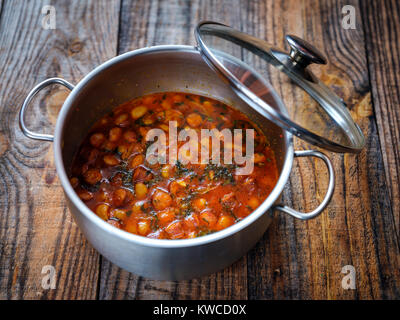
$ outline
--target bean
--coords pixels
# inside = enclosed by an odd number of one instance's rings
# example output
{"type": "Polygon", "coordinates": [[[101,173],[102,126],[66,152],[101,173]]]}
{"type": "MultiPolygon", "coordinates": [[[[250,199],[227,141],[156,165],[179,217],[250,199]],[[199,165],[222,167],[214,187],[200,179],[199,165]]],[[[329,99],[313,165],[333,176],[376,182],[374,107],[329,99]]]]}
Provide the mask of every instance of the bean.
{"type": "Polygon", "coordinates": [[[110,200],[110,198],[107,192],[103,191],[102,191],[97,194],[96,195],[96,201],[101,202],[109,202],[110,200]]]}
{"type": "Polygon", "coordinates": [[[207,107],[208,108],[212,108],[212,105],[210,101],[207,100],[203,102],[203,106],[207,107]]]}
{"type": "Polygon", "coordinates": [[[126,159],[128,150],[128,147],[124,144],[122,144],[117,147],[118,154],[119,153],[121,155],[121,159],[126,159]]]}
{"type": "Polygon", "coordinates": [[[199,218],[197,214],[191,214],[191,215],[185,218],[184,223],[187,229],[195,229],[201,224],[199,220],[199,218]]]}
{"type": "Polygon", "coordinates": [[[103,157],[103,159],[104,163],[109,166],[114,166],[119,164],[120,162],[120,160],[113,155],[109,154],[108,154],[103,157]]]}
{"type": "Polygon", "coordinates": [[[100,151],[99,150],[94,148],[94,149],[91,150],[88,157],[88,163],[94,163],[99,155],[100,153],[100,151]]]}
{"type": "Polygon", "coordinates": [[[152,201],[153,205],[156,210],[162,210],[168,207],[172,204],[172,200],[171,196],[167,193],[163,191],[159,190],[158,190],[153,194],[152,201]]]}
{"type": "Polygon", "coordinates": [[[107,151],[111,151],[110,152],[114,150],[115,150],[116,146],[116,143],[115,142],[107,141],[106,141],[103,146],[103,149],[107,151]]]}
{"type": "Polygon", "coordinates": [[[207,202],[206,199],[202,198],[197,198],[199,199],[195,199],[192,204],[193,208],[197,210],[198,211],[204,210],[206,206],[207,202]]]}
{"type": "Polygon", "coordinates": [[[115,142],[119,140],[122,134],[122,129],[118,127],[114,127],[116,128],[112,128],[109,133],[109,139],[111,142],[115,142]]]}
{"type": "Polygon", "coordinates": [[[152,104],[154,100],[154,97],[152,96],[148,96],[143,98],[143,103],[146,104],[152,104]]]}
{"type": "Polygon", "coordinates": [[[184,231],[182,227],[182,222],[180,221],[176,221],[178,222],[174,222],[167,226],[165,230],[168,234],[171,240],[172,239],[176,239],[183,238],[184,236],[184,231]]]}
{"type": "Polygon", "coordinates": [[[161,170],[161,173],[162,177],[167,179],[168,178],[169,178],[170,165],[164,165],[161,170]]]}
{"type": "Polygon", "coordinates": [[[135,156],[134,155],[134,159],[133,157],[130,163],[130,167],[132,168],[135,168],[144,163],[144,155],[140,154],[135,156]]]}
{"type": "Polygon", "coordinates": [[[184,100],[184,96],[180,94],[177,94],[173,96],[172,99],[175,103],[180,102],[182,102],[184,100]]]}
{"type": "Polygon", "coordinates": [[[187,185],[187,184],[184,180],[180,179],[181,180],[176,180],[176,182],[179,186],[184,187],[188,186],[187,185]]]}
{"type": "Polygon", "coordinates": [[[71,184],[73,188],[76,188],[77,187],[79,183],[79,179],[75,177],[72,177],[70,180],[70,184],[71,184]]]}
{"type": "Polygon", "coordinates": [[[207,211],[200,214],[200,222],[204,225],[210,228],[213,228],[217,221],[217,219],[215,215],[211,212],[209,211],[207,211]]]}
{"type": "Polygon", "coordinates": [[[102,179],[102,175],[98,169],[90,169],[85,172],[84,177],[85,181],[92,185],[96,184],[98,182],[102,179]]]}
{"type": "Polygon", "coordinates": [[[175,180],[177,181],[172,181],[169,186],[169,190],[171,194],[176,194],[185,187],[187,186],[186,182],[182,180],[175,180]]]}
{"type": "Polygon", "coordinates": [[[170,209],[165,209],[157,214],[158,220],[159,225],[164,226],[171,222],[175,219],[175,214],[174,210],[170,209]]]}
{"type": "Polygon", "coordinates": [[[168,126],[164,124],[160,124],[159,127],[163,130],[168,133],[169,131],[169,126],[168,126]]]}
{"type": "Polygon", "coordinates": [[[187,116],[186,120],[190,127],[195,128],[196,128],[202,124],[202,117],[197,113],[192,113],[187,116]]]}
{"type": "Polygon", "coordinates": [[[125,189],[121,188],[116,190],[113,193],[113,204],[117,207],[122,206],[124,202],[127,195],[127,191],[125,189]]]}
{"type": "Polygon", "coordinates": [[[171,103],[165,100],[163,100],[161,104],[164,109],[170,109],[171,107],[171,103]]]}
{"type": "Polygon", "coordinates": [[[97,148],[98,148],[102,145],[106,138],[105,138],[104,134],[100,133],[95,133],[90,137],[90,141],[91,145],[97,148]]]}
{"type": "Polygon", "coordinates": [[[164,122],[167,123],[170,121],[176,121],[178,126],[180,126],[182,125],[184,121],[184,117],[182,113],[179,111],[174,109],[170,109],[165,111],[165,118],[164,122]]]}
{"type": "Polygon", "coordinates": [[[135,185],[135,193],[137,197],[137,198],[142,199],[146,197],[148,190],[147,186],[144,184],[140,182],[135,185]]]}
{"type": "Polygon", "coordinates": [[[123,135],[124,139],[128,142],[133,143],[137,141],[136,133],[130,130],[128,131],[126,131],[123,135]]]}
{"type": "Polygon", "coordinates": [[[137,234],[137,224],[136,220],[130,219],[126,221],[125,222],[125,227],[124,229],[128,232],[135,234],[137,234]]]}
{"type": "Polygon", "coordinates": [[[145,115],[147,111],[148,110],[146,106],[142,105],[143,106],[139,106],[132,109],[131,113],[131,117],[136,120],[137,119],[138,119],[145,115]]]}
{"type": "Polygon", "coordinates": [[[142,213],[142,209],[143,201],[139,201],[135,203],[132,207],[132,213],[137,215],[138,214],[142,213]]]}
{"type": "Polygon", "coordinates": [[[128,125],[129,125],[129,118],[128,114],[124,113],[119,115],[115,118],[114,122],[117,126],[124,127],[128,125]]]}
{"type": "Polygon", "coordinates": [[[154,124],[153,123],[154,121],[152,117],[150,116],[145,116],[143,119],[143,124],[147,126],[148,125],[154,124]]]}
{"type": "Polygon", "coordinates": [[[213,107],[211,102],[209,101],[205,101],[204,100],[203,105],[208,112],[212,112],[214,108],[213,107]]]}
{"type": "Polygon", "coordinates": [[[259,202],[260,203],[258,198],[256,197],[251,197],[248,202],[247,204],[254,210],[255,209],[259,206],[259,202]]]}
{"type": "Polygon", "coordinates": [[[137,167],[134,171],[132,178],[132,182],[134,182],[138,180],[147,180],[152,177],[152,174],[148,172],[145,168],[141,167],[137,167]]]}
{"type": "Polygon", "coordinates": [[[120,220],[125,220],[126,218],[126,210],[118,209],[114,209],[113,211],[112,209],[111,215],[116,218],[120,220]]]}
{"type": "Polygon", "coordinates": [[[102,219],[104,220],[108,220],[109,216],[110,207],[106,204],[101,204],[97,206],[95,211],[98,216],[102,219]]]}
{"type": "Polygon", "coordinates": [[[92,199],[93,198],[93,194],[91,192],[84,190],[82,190],[78,192],[78,195],[80,199],[84,201],[88,201],[92,199]]]}
{"type": "Polygon", "coordinates": [[[261,163],[266,161],[266,158],[264,154],[259,153],[255,153],[254,156],[254,163],[261,163]]]}
{"type": "Polygon", "coordinates": [[[150,129],[149,127],[141,127],[143,126],[139,127],[139,133],[142,137],[146,137],[147,134],[150,129]]]}
{"type": "Polygon", "coordinates": [[[224,215],[220,217],[217,222],[216,227],[217,230],[221,230],[226,228],[234,224],[235,221],[233,217],[232,216],[224,215]]]}
{"type": "Polygon", "coordinates": [[[138,228],[137,226],[138,232],[139,234],[145,236],[149,233],[150,233],[151,229],[150,228],[150,224],[149,220],[142,220],[138,222],[138,228]]]}

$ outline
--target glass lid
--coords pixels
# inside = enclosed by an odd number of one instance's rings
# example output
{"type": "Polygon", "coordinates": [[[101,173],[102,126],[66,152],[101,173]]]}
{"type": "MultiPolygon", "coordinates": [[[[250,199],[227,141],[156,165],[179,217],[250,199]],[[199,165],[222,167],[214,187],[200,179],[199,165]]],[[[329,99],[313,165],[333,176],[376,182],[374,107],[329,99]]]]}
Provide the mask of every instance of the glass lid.
{"type": "Polygon", "coordinates": [[[326,64],[326,60],[322,54],[310,44],[295,36],[285,36],[291,48],[290,54],[274,48],[264,41],[219,23],[206,21],[199,24],[195,31],[196,39],[203,58],[217,73],[227,80],[238,95],[242,99],[259,113],[279,126],[304,140],[325,149],[337,152],[350,152],[357,153],[363,148],[365,141],[363,134],[352,118],[343,100],[320,81],[307,67],[310,63],[326,64]],[[271,96],[270,83],[287,107],[287,112],[279,110],[268,102],[271,96]]]}

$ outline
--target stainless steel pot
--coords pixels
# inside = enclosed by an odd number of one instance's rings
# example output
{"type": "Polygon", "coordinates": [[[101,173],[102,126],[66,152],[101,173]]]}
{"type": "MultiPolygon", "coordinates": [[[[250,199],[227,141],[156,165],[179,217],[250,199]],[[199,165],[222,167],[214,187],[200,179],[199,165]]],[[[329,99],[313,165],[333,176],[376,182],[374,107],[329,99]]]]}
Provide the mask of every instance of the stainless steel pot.
{"type": "MultiPolygon", "coordinates": [[[[198,50],[193,46],[158,46],[136,50],[116,57],[97,67],[75,86],[60,78],[47,79],[32,90],[25,100],[20,113],[20,127],[27,137],[38,140],[53,141],[56,167],[67,201],[68,206],[82,232],[91,244],[103,255],[112,262],[129,271],[147,278],[175,280],[192,278],[215,272],[231,264],[242,256],[256,244],[271,223],[274,211],[282,211],[302,220],[313,218],[320,214],[327,205],[332,195],[334,187],[334,173],[330,160],[323,154],[314,150],[294,152],[291,134],[261,116],[236,95],[227,82],[220,79],[203,60],[198,50]],[[229,104],[247,114],[273,142],[272,146],[276,155],[280,177],[272,193],[253,213],[238,223],[221,231],[195,239],[173,240],[150,239],[132,234],[116,228],[104,221],[91,211],[80,199],[74,191],[68,179],[68,173],[74,156],[92,124],[114,107],[125,101],[150,93],[165,91],[189,92],[209,96],[229,104]],[[278,204],[281,193],[289,177],[293,161],[297,157],[313,156],[322,159],[328,167],[330,177],[329,185],[324,199],[316,209],[309,213],[302,213],[283,205],[278,204]],[[58,116],[54,136],[31,132],[25,125],[24,115],[31,100],[40,90],[51,84],[60,84],[71,90],[58,116]]],[[[286,113],[286,108],[270,86],[268,97],[271,106],[282,113],[286,113]]],[[[232,61],[239,68],[246,68],[238,61],[232,61]]]]}

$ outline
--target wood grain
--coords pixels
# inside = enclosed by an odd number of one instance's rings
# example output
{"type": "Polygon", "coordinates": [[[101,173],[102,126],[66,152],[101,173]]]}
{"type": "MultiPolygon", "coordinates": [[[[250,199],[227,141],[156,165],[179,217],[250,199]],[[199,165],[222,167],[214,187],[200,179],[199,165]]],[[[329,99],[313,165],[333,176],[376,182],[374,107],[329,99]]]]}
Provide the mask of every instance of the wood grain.
{"type": "MultiPolygon", "coordinates": [[[[336,179],[335,193],[329,207],[319,218],[306,222],[296,221],[283,215],[278,216],[276,222],[257,246],[248,256],[249,298],[300,299],[377,299],[399,297],[399,249],[393,222],[393,214],[385,181],[382,155],[379,146],[376,123],[372,109],[365,51],[363,27],[347,31],[341,27],[341,8],[347,4],[354,5],[360,17],[357,1],[302,1],[287,1],[283,2],[251,2],[250,6],[240,11],[247,14],[243,19],[245,31],[267,39],[277,46],[282,46],[285,34],[295,34],[306,39],[326,52],[329,59],[328,67],[313,68],[323,81],[347,101],[353,117],[361,127],[367,139],[366,148],[358,155],[328,153],[335,167],[336,179]],[[357,290],[344,290],[341,285],[342,276],[341,270],[344,265],[353,265],[357,273],[357,290]]],[[[327,179],[323,166],[314,160],[296,160],[290,183],[284,193],[284,202],[291,204],[297,209],[308,211],[315,207],[326,191],[327,179]]],[[[282,91],[283,98],[290,103],[302,103],[306,102],[288,91],[282,91]]],[[[313,148],[296,138],[295,149],[313,148]]]]}
{"type": "MultiPolygon", "coordinates": [[[[400,134],[399,91],[399,3],[395,0],[374,1],[370,0],[278,0],[239,1],[183,0],[168,1],[150,0],[54,1],[57,14],[57,30],[41,29],[41,9],[46,1],[0,0],[0,132],[0,299],[213,299],[400,299],[400,254],[399,250],[400,210],[400,151],[398,145],[400,134]],[[84,239],[68,212],[56,173],[50,144],[30,141],[22,135],[17,124],[17,111],[29,89],[46,77],[59,76],[74,83],[100,63],[118,54],[142,47],[161,44],[194,44],[193,29],[199,21],[208,19],[222,22],[264,39],[278,47],[289,49],[284,40],[285,34],[295,34],[311,42],[326,53],[330,64],[311,68],[323,81],[345,99],[352,115],[367,137],[366,148],[358,155],[328,153],[335,167],[336,187],[332,202],[319,218],[309,221],[299,221],[280,213],[254,249],[233,265],[218,273],[198,279],[177,282],[148,280],[124,271],[100,256],[84,239]],[[55,265],[57,274],[57,290],[44,290],[41,286],[43,265],[55,265]],[[344,5],[353,5],[356,9],[356,30],[346,30],[341,27],[341,10],[344,5]],[[356,290],[344,290],[341,285],[343,275],[340,270],[346,265],[354,265],[356,272],[356,290]]],[[[290,179],[283,193],[283,202],[299,210],[308,211],[316,207],[324,196],[328,180],[325,166],[317,159],[295,159],[290,179]]],[[[32,104],[27,120],[33,129],[50,132],[59,108],[68,93],[56,86],[42,95],[32,104]]],[[[288,106],[302,107],[310,102],[306,95],[285,88],[279,76],[271,81],[288,106]]],[[[314,148],[300,140],[295,139],[295,149],[314,148]]]]}
{"type": "Polygon", "coordinates": [[[385,168],[386,178],[389,194],[391,198],[398,238],[400,234],[400,126],[400,58],[400,5],[398,1],[394,0],[385,0],[383,1],[360,1],[365,32],[369,35],[366,39],[366,48],[368,61],[368,65],[372,87],[373,104],[378,126],[378,131],[385,168]]]}
{"type": "MultiPolygon", "coordinates": [[[[195,44],[193,30],[199,20],[210,19],[219,20],[239,28],[239,11],[235,9],[240,1],[236,1],[232,6],[232,1],[205,2],[201,1],[123,1],[121,16],[121,25],[119,43],[119,54],[124,52],[146,46],[165,44],[195,44]]],[[[246,256],[232,266],[216,274],[206,277],[189,281],[174,282],[164,281],[156,281],[140,278],[120,269],[103,258],[102,264],[100,288],[100,299],[241,299],[247,299],[247,269],[246,256]]]]}
{"type": "MultiPolygon", "coordinates": [[[[346,3],[338,1],[322,1],[317,5],[312,1],[274,1],[243,1],[228,5],[222,1],[219,8],[213,8],[213,4],[192,2],[179,7],[175,4],[153,1],[144,5],[136,4],[141,11],[123,5],[120,50],[136,48],[136,43],[128,42],[133,34],[142,36],[138,46],[165,43],[188,43],[179,41],[193,27],[197,17],[221,21],[263,38],[281,48],[285,34],[292,33],[302,36],[326,51],[330,61],[328,68],[316,70],[319,76],[349,102],[352,114],[368,138],[367,148],[359,156],[330,154],[336,168],[337,184],[335,195],[330,206],[320,218],[309,222],[296,221],[289,217],[278,215],[274,224],[247,258],[248,269],[247,273],[248,299],[268,298],[289,299],[309,298],[322,299],[374,298],[399,297],[399,250],[393,223],[393,213],[390,202],[386,195],[388,191],[384,176],[382,155],[380,150],[376,124],[371,105],[370,87],[366,62],[363,28],[347,31],[340,27],[341,9],[346,3]],[[345,290],[341,287],[342,267],[349,264],[354,265],[357,271],[358,286],[356,290],[345,290]],[[198,8],[196,17],[188,18],[194,8],[198,8]],[[146,16],[144,24],[137,15],[146,16]],[[230,20],[221,13],[227,13],[230,20]],[[170,25],[170,19],[176,22],[170,25]]],[[[181,282],[173,283],[144,280],[113,269],[110,264],[103,263],[100,291],[100,298],[205,298],[214,296],[212,286],[206,294],[199,294],[198,286],[192,286],[192,282],[181,282]]],[[[301,160],[296,163],[289,184],[284,193],[284,201],[301,210],[311,210],[321,200],[327,185],[327,178],[323,164],[313,160],[301,160]]],[[[296,148],[302,149],[311,147],[300,141],[296,141],[296,148]]],[[[289,92],[280,92],[290,102],[294,101],[289,92]]],[[[232,270],[242,273],[243,267],[232,270]]],[[[358,9],[357,2],[353,0],[353,5],[358,9]]],[[[199,281],[206,284],[206,278],[199,281]]],[[[210,278],[219,277],[220,273],[210,278]]]]}
{"type": "MultiPolygon", "coordinates": [[[[255,248],[247,255],[248,270],[239,264],[222,272],[202,279],[184,282],[162,282],[141,279],[118,269],[108,262],[103,260],[100,289],[100,298],[170,299],[179,298],[208,298],[231,297],[228,292],[214,293],[223,274],[228,271],[231,278],[226,288],[243,288],[246,282],[248,287],[238,296],[253,299],[267,298],[290,299],[308,298],[323,299],[375,298],[391,298],[399,296],[399,249],[395,234],[391,204],[386,196],[388,188],[385,182],[382,157],[371,103],[370,84],[367,71],[363,28],[347,31],[340,27],[341,9],[346,3],[339,1],[322,1],[317,5],[312,1],[260,1],[222,2],[185,2],[181,3],[152,1],[144,3],[123,3],[119,48],[120,52],[148,45],[170,43],[193,43],[191,32],[198,20],[207,19],[220,21],[265,39],[281,48],[285,34],[292,33],[302,36],[326,51],[331,64],[326,68],[315,72],[349,102],[352,114],[368,138],[367,148],[359,156],[330,154],[336,168],[337,184],[335,195],[330,206],[320,218],[307,222],[296,221],[289,217],[278,215],[274,224],[255,248]],[[342,267],[348,264],[354,265],[357,271],[357,290],[345,290],[341,287],[342,267]],[[247,273],[247,282],[241,275],[247,273]]],[[[324,166],[320,162],[312,160],[296,161],[291,179],[284,193],[284,201],[301,210],[312,210],[322,198],[327,185],[327,177],[324,166]]],[[[294,103],[295,96],[281,90],[288,103],[294,103]]],[[[303,142],[295,141],[298,149],[311,148],[303,142]]],[[[353,0],[353,5],[358,8],[357,2],[353,0]]]]}
{"type": "MultiPolygon", "coordinates": [[[[117,46],[119,1],[52,1],[56,11],[56,30],[44,30],[41,25],[42,16],[41,9],[48,1],[3,1],[0,25],[0,67],[2,71],[0,103],[0,248],[0,299],[96,299],[99,267],[99,255],[86,241],[78,229],[66,207],[61,187],[56,175],[51,143],[34,142],[23,136],[18,127],[17,113],[24,98],[34,85],[48,77],[59,76],[75,83],[98,64],[114,56],[117,46]],[[56,273],[56,290],[42,289],[42,268],[45,264],[54,266],[56,273]]],[[[59,87],[50,89],[55,96],[47,97],[43,94],[35,100],[26,119],[32,129],[50,133],[59,107],[65,97],[59,87]]]]}

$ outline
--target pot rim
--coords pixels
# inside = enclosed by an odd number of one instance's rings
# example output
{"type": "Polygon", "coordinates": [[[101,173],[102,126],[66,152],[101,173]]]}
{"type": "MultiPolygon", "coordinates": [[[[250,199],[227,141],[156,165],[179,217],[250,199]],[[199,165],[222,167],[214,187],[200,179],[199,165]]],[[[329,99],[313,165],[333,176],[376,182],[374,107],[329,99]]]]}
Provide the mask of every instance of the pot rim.
{"type": "MultiPolygon", "coordinates": [[[[153,239],[133,234],[115,227],[106,222],[89,209],[78,196],[71,185],[65,169],[62,157],[62,133],[64,129],[65,121],[67,115],[74,102],[75,98],[81,90],[96,76],[108,68],[119,62],[141,55],[152,53],[170,51],[194,53],[201,54],[196,47],[184,45],[161,45],[155,46],[147,47],[128,52],[110,59],[98,66],[86,75],[74,88],[70,93],[64,103],[58,115],[54,133],[54,154],[56,169],[62,186],[67,196],[74,204],[82,215],[93,223],[100,229],[122,240],[141,245],[150,247],[169,248],[180,248],[198,246],[218,241],[233,235],[251,224],[260,218],[264,214],[271,214],[267,212],[277,200],[281,194],[290,174],[293,162],[294,152],[292,135],[288,132],[282,129],[283,134],[286,147],[286,152],[281,172],[278,181],[270,195],[264,201],[261,205],[244,219],[227,228],[205,236],[191,239],[177,239],[173,240],[165,239],[153,239]]],[[[286,108],[279,97],[275,95],[277,102],[281,107],[286,108]]]]}

